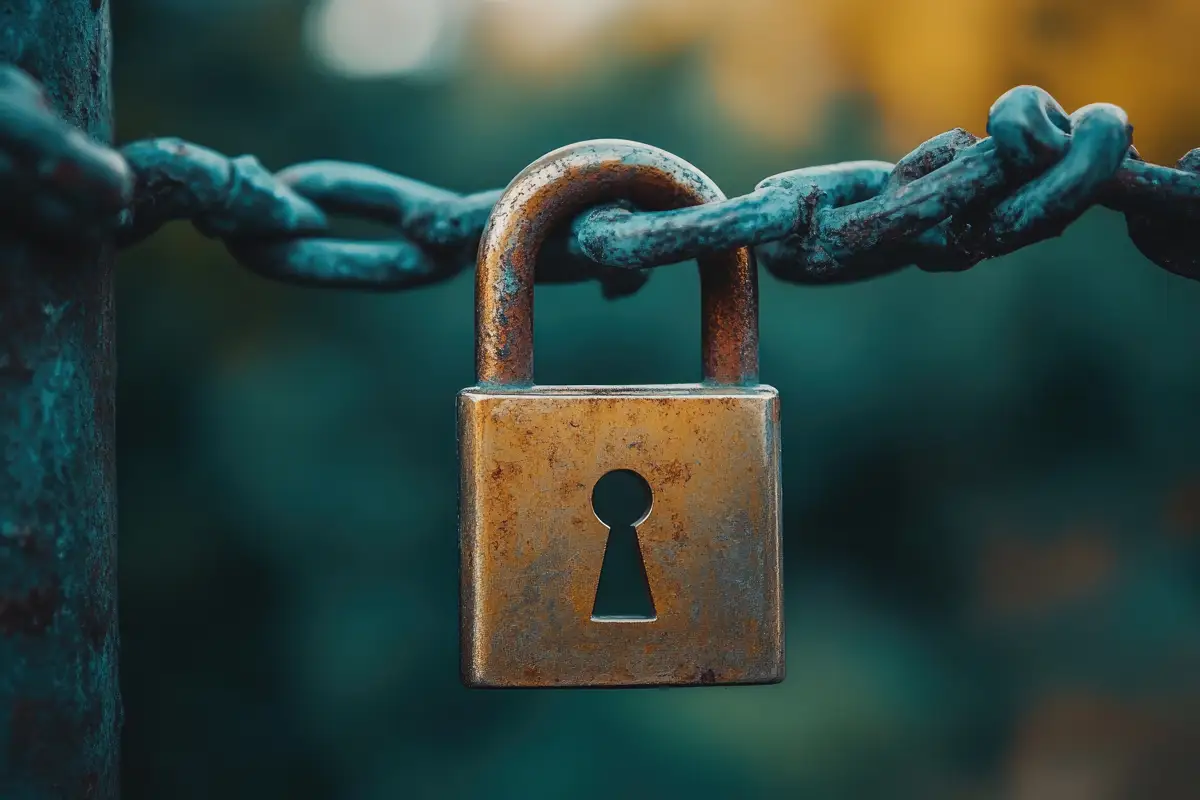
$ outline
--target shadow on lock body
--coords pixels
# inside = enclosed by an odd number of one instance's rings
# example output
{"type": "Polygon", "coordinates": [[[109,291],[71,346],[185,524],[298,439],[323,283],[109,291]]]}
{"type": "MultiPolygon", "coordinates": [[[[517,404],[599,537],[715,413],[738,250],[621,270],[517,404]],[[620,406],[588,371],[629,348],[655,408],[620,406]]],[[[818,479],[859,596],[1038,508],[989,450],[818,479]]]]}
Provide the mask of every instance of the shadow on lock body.
{"type": "Polygon", "coordinates": [[[778,394],[774,388],[757,383],[757,279],[748,249],[700,259],[703,383],[649,386],[538,386],[533,384],[532,317],[534,262],[547,231],[590,205],[621,197],[653,211],[724,199],[718,188],[693,166],[660,150],[631,142],[598,141],[570,146],[541,158],[514,179],[493,211],[480,245],[476,295],[476,386],[459,394],[462,678],[471,687],[615,687],[777,683],[784,677],[781,563],[778,394]],[[634,526],[655,612],[643,618],[593,616],[609,530],[592,509],[592,490],[605,474],[631,470],[648,483],[653,507],[634,526]]]}

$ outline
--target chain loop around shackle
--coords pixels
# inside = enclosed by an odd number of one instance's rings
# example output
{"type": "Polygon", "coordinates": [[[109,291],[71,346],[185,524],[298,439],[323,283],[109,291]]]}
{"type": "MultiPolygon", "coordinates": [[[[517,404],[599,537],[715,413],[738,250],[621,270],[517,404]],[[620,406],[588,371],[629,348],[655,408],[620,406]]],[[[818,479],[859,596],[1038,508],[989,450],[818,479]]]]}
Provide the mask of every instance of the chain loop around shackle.
{"type": "MultiPolygon", "coordinates": [[[[648,145],[620,140],[596,140],[572,145],[547,154],[524,169],[503,193],[489,219],[480,244],[476,285],[476,375],[480,385],[531,385],[533,381],[533,287],[537,256],[549,232],[587,208],[605,200],[623,199],[649,209],[663,210],[723,201],[724,195],[708,177],[683,159],[648,145]]],[[[758,278],[749,250],[739,246],[700,255],[702,372],[705,384],[742,385],[758,382],[758,278]]]]}
{"type": "MultiPolygon", "coordinates": [[[[1130,239],[1149,260],[1178,275],[1200,280],[1200,148],[1185,155],[1175,168],[1145,163],[1131,145],[1128,121],[1117,107],[1098,103],[1068,115],[1047,93],[1035,87],[1019,87],[1003,95],[992,108],[985,140],[959,129],[931,138],[895,165],[873,160],[804,168],[770,177],[742,197],[673,211],[640,210],[626,202],[587,210],[548,243],[536,277],[541,284],[597,280],[608,298],[635,293],[648,279],[646,268],[749,245],[765,268],[782,281],[806,284],[860,281],[914,265],[929,271],[957,271],[1060,234],[1087,209],[1098,204],[1125,214],[1130,239]]],[[[58,118],[38,86],[18,69],[0,66],[0,202],[6,227],[58,248],[114,233],[119,247],[134,245],[171,220],[190,219],[203,234],[220,239],[243,266],[269,279],[319,287],[399,291],[448,280],[472,267],[482,229],[500,191],[462,195],[360,164],[316,160],[272,174],[251,156],[233,158],[175,138],[131,143],[118,152],[93,142],[58,118]],[[332,234],[334,216],[348,216],[392,226],[399,235],[384,240],[347,240],[332,234]]]]}

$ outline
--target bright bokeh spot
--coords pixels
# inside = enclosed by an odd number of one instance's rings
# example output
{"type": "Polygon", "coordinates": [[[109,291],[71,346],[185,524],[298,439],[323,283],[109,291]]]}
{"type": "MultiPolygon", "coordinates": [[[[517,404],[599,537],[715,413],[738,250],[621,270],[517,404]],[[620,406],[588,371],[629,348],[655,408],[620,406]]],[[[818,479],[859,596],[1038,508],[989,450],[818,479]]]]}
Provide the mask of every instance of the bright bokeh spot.
{"type": "Polygon", "coordinates": [[[377,77],[435,72],[446,63],[451,54],[450,40],[459,4],[453,0],[322,0],[310,7],[306,20],[306,33],[311,51],[328,70],[351,77],[377,77]]]}
{"type": "MultiPolygon", "coordinates": [[[[563,64],[571,65],[579,55],[588,58],[605,53],[603,47],[596,47],[595,37],[636,14],[635,0],[483,0],[479,10],[482,23],[480,29],[485,46],[497,46],[505,57],[502,61],[519,64],[523,68],[537,70],[542,78],[552,78],[556,67],[563,64]]],[[[615,48],[615,54],[624,55],[625,47],[615,48]]]]}

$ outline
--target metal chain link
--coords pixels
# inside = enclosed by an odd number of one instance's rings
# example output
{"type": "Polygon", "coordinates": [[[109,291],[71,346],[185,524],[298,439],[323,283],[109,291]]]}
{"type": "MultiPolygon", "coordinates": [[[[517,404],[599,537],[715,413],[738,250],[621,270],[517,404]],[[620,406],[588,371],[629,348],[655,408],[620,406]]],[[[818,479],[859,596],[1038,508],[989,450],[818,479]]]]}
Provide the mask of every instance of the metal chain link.
{"type": "MultiPolygon", "coordinates": [[[[798,169],[763,180],[750,194],[715,203],[667,212],[643,212],[621,201],[587,211],[546,246],[554,251],[538,264],[539,283],[598,280],[608,298],[632,294],[648,280],[645,269],[740,246],[753,246],[763,268],[784,281],[809,284],[859,281],[915,265],[928,271],[959,271],[1059,234],[1089,208],[1099,204],[1125,214],[1130,239],[1148,259],[1173,273],[1200,280],[1200,148],[1189,152],[1174,169],[1145,163],[1132,145],[1132,129],[1123,110],[1108,104],[1087,105],[1070,115],[1044,90],[1026,86],[1008,91],[990,109],[987,139],[957,129],[932,138],[896,164],[864,161],[798,169]]],[[[393,291],[444,281],[473,266],[478,240],[500,190],[462,195],[359,164],[319,160],[272,173],[251,156],[232,158],[175,138],[135,142],[116,151],[97,145],[56,117],[35,83],[13,67],[0,68],[0,198],[6,216],[59,247],[114,231],[119,247],[137,243],[171,220],[189,219],[202,234],[220,239],[240,264],[265,277],[297,284],[393,291]],[[386,241],[341,240],[331,235],[331,216],[347,216],[392,226],[400,236],[386,241]]]]}

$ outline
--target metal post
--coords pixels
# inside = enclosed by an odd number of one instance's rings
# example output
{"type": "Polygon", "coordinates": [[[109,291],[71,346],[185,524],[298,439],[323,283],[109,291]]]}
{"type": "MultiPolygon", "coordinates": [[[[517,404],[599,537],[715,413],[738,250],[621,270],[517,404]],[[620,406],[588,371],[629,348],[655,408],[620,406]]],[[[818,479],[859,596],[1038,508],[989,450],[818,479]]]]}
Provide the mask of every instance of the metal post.
{"type": "MultiPolygon", "coordinates": [[[[0,220],[0,485],[0,796],[8,800],[75,798],[118,799],[118,761],[121,708],[117,675],[116,530],[115,526],[113,257],[110,243],[76,248],[70,255],[34,244],[17,225],[0,220]]],[[[107,0],[0,0],[0,61],[14,64],[42,83],[56,112],[98,140],[109,143],[112,131],[109,10],[107,0]]]]}

